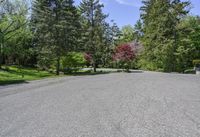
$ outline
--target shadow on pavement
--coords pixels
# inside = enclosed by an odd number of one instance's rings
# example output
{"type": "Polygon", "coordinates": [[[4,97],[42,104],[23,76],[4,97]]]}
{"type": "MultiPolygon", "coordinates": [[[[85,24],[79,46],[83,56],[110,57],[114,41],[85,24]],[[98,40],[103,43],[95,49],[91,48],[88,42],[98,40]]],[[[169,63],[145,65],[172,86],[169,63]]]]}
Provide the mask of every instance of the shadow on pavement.
{"type": "Polygon", "coordinates": [[[105,72],[101,71],[95,72],[87,71],[85,72],[75,72],[69,73],[65,73],[65,75],[76,76],[83,76],[96,75],[100,75],[104,74],[115,73],[113,72],[105,72]]]}
{"type": "Polygon", "coordinates": [[[23,80],[2,80],[4,81],[0,80],[0,86],[4,86],[14,84],[29,83],[27,81],[23,80]]]}
{"type": "Polygon", "coordinates": [[[145,73],[141,70],[133,70],[128,73],[145,73]]]}

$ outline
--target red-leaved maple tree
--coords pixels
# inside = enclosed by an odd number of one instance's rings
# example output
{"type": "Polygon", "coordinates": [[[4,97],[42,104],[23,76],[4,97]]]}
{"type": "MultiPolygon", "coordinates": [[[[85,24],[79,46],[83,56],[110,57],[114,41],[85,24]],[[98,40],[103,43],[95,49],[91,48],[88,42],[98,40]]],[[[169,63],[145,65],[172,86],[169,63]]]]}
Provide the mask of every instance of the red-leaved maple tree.
{"type": "Polygon", "coordinates": [[[136,55],[136,50],[134,49],[136,49],[134,45],[128,44],[122,44],[124,45],[117,46],[114,51],[113,58],[113,60],[120,64],[120,66],[124,68],[124,70],[125,68],[128,73],[131,66],[131,62],[135,59],[136,55]]]}
{"type": "Polygon", "coordinates": [[[134,60],[136,56],[135,49],[132,45],[128,44],[122,44],[124,45],[117,46],[114,51],[113,60],[115,61],[119,61],[128,62],[134,60]]]}

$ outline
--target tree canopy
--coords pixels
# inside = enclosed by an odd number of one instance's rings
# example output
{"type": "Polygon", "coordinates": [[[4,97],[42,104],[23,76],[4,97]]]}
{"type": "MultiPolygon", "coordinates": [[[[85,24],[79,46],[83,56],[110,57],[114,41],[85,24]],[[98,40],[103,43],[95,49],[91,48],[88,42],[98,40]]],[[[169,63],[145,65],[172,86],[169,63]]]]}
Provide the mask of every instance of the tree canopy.
{"type": "MultiPolygon", "coordinates": [[[[142,5],[140,9],[140,17],[136,23],[119,27],[114,20],[108,21],[108,14],[104,12],[104,5],[98,0],[82,0],[79,5],[75,5],[73,0],[34,0],[31,5],[27,0],[2,0],[0,6],[0,69],[2,65],[13,65],[37,67],[41,69],[52,70],[58,75],[60,71],[64,71],[69,67],[92,66],[95,72],[97,67],[115,67],[116,60],[120,60],[123,62],[129,62],[134,63],[135,68],[151,70],[156,70],[170,72],[174,71],[179,72],[183,72],[188,69],[191,69],[200,58],[200,17],[189,14],[190,8],[190,2],[178,0],[142,0],[142,5]],[[129,45],[134,45],[136,50],[132,50],[129,45]],[[130,56],[132,61],[123,60],[130,56]]],[[[133,68],[130,63],[125,63],[129,68],[133,68]]]]}

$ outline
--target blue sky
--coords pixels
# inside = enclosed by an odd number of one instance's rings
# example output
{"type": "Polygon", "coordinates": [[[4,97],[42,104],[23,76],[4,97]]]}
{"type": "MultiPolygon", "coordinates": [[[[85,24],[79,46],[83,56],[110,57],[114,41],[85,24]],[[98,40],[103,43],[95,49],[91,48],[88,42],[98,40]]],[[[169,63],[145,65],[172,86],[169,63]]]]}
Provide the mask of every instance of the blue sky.
{"type": "MultiPolygon", "coordinates": [[[[104,12],[108,14],[109,14],[109,16],[108,20],[112,20],[112,19],[117,23],[119,27],[130,24],[130,25],[134,25],[139,18],[140,14],[139,7],[140,9],[141,4],[141,0],[100,0],[103,4],[104,2],[104,12]]],[[[191,12],[190,14],[196,15],[200,15],[200,0],[191,0],[192,6],[191,12]]],[[[75,0],[75,3],[78,4],[80,3],[80,0],[75,0]]]]}

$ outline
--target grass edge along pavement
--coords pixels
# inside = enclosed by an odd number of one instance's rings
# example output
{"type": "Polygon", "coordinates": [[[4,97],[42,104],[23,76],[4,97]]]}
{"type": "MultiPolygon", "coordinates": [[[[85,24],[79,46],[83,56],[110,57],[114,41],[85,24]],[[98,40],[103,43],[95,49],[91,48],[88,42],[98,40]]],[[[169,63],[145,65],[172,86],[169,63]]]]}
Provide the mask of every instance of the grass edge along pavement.
{"type": "Polygon", "coordinates": [[[47,71],[40,71],[36,68],[32,68],[24,67],[20,68],[16,66],[4,66],[3,69],[0,69],[0,86],[8,85],[13,84],[28,83],[28,81],[38,80],[48,78],[53,78],[65,76],[83,76],[94,75],[107,74],[112,72],[110,71],[104,71],[100,70],[96,72],[94,72],[91,70],[87,70],[81,69],[78,71],[69,73],[65,73],[58,76],[54,73],[51,73],[47,71]]]}
{"type": "Polygon", "coordinates": [[[38,69],[34,68],[30,68],[26,67],[20,68],[16,66],[7,66],[5,67],[4,65],[3,69],[0,70],[0,86],[5,85],[14,84],[25,83],[29,81],[42,79],[52,77],[56,77],[55,74],[51,73],[47,71],[39,71],[38,69]]]}

